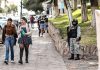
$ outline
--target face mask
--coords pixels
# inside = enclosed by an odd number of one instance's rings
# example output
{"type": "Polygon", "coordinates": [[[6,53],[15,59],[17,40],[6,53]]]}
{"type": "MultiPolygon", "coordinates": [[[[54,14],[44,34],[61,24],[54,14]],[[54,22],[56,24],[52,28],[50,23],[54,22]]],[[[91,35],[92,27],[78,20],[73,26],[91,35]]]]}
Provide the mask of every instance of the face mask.
{"type": "Polygon", "coordinates": [[[73,26],[77,26],[77,23],[75,22],[72,23],[73,26]]]}

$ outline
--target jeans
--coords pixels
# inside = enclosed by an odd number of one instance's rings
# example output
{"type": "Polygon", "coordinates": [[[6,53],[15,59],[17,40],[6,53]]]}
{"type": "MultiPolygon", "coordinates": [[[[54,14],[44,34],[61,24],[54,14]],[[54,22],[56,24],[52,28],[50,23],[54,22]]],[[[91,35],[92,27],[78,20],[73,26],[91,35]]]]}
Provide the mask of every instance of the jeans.
{"type": "Polygon", "coordinates": [[[14,44],[14,37],[13,36],[9,37],[11,36],[7,36],[5,39],[5,46],[6,48],[5,59],[7,62],[9,59],[9,50],[11,53],[11,60],[14,60],[14,48],[13,50],[14,44]],[[9,49],[10,47],[10,51],[9,49]]]}

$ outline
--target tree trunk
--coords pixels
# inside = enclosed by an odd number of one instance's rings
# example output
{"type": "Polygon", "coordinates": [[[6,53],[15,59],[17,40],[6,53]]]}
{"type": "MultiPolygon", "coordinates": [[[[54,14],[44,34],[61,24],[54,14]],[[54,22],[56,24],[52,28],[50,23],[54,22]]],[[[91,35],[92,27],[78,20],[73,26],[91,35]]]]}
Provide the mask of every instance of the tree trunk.
{"type": "Polygon", "coordinates": [[[98,0],[90,0],[91,4],[92,17],[92,19],[91,26],[94,27],[95,27],[96,23],[95,16],[95,9],[99,8],[98,7],[98,0]]]}
{"type": "Polygon", "coordinates": [[[54,6],[54,13],[55,17],[59,16],[59,11],[58,6],[54,6]]]}
{"type": "Polygon", "coordinates": [[[77,0],[71,0],[72,2],[72,9],[75,10],[77,9],[77,0]]]}
{"type": "Polygon", "coordinates": [[[77,0],[77,5],[81,3],[81,0],[77,0]]]}
{"type": "Polygon", "coordinates": [[[64,1],[64,3],[67,10],[67,14],[70,22],[70,27],[72,25],[72,21],[73,19],[71,7],[69,1],[65,0],[64,1]]]}
{"type": "Polygon", "coordinates": [[[58,0],[54,0],[54,13],[55,17],[59,16],[59,12],[58,5],[58,0]]]}
{"type": "Polygon", "coordinates": [[[0,1],[0,9],[1,7],[1,0],[0,1]]]}
{"type": "Polygon", "coordinates": [[[87,12],[86,1],[87,0],[81,0],[81,12],[82,18],[82,22],[84,22],[88,20],[87,12]]]}
{"type": "Polygon", "coordinates": [[[91,26],[94,27],[96,26],[96,22],[95,15],[95,11],[96,7],[91,7],[92,15],[92,17],[91,26]]]}

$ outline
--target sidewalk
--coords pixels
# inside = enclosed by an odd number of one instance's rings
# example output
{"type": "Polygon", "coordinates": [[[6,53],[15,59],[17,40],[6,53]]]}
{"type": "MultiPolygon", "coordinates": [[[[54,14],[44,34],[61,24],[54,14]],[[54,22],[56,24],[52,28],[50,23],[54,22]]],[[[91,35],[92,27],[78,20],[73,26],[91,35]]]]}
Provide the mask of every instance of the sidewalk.
{"type": "Polygon", "coordinates": [[[68,60],[68,56],[66,56],[65,58],[64,56],[64,61],[68,70],[97,70],[98,68],[98,61],[96,60],[91,60],[93,59],[87,60],[82,59],[80,60],[68,60]]]}
{"type": "MultiPolygon", "coordinates": [[[[30,63],[26,64],[24,59],[26,58],[23,58],[23,63],[24,61],[23,65],[18,64],[19,56],[19,48],[17,44],[14,48],[15,52],[15,64],[13,64],[9,62],[9,65],[6,65],[3,63],[4,59],[4,47],[0,47],[0,70],[67,70],[64,62],[62,57],[57,53],[55,49],[52,41],[48,34],[45,34],[44,37],[38,37],[38,33],[37,29],[38,31],[37,27],[33,30],[32,38],[33,40],[33,45],[30,46],[29,58],[29,62],[30,63]]],[[[34,25],[36,26],[38,25],[34,25]]]]}

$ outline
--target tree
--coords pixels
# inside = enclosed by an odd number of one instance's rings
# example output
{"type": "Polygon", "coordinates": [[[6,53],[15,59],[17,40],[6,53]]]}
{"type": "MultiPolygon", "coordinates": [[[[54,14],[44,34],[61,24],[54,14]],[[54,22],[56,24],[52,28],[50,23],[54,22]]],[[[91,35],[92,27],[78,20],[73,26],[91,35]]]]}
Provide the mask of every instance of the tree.
{"type": "Polygon", "coordinates": [[[46,1],[44,0],[23,0],[23,5],[26,9],[35,11],[36,13],[38,10],[42,12],[43,10],[42,2],[46,1]]]}
{"type": "Polygon", "coordinates": [[[17,6],[14,4],[12,4],[8,7],[10,7],[11,11],[16,12],[17,12],[17,6]]]}
{"type": "Polygon", "coordinates": [[[9,1],[5,0],[5,7],[7,7],[7,2],[9,1]]]}
{"type": "Polygon", "coordinates": [[[91,26],[94,27],[95,27],[96,23],[95,16],[95,9],[99,8],[98,7],[98,0],[90,0],[92,13],[92,19],[91,26]]]}
{"type": "Polygon", "coordinates": [[[10,13],[11,11],[10,7],[6,6],[8,7],[5,7],[5,10],[4,10],[7,16],[7,13],[10,13]]]}
{"type": "Polygon", "coordinates": [[[87,0],[81,0],[81,12],[82,18],[82,22],[84,22],[88,20],[87,12],[86,1],[87,0]]]}
{"type": "Polygon", "coordinates": [[[1,1],[3,0],[0,0],[0,13],[2,13],[4,11],[1,7],[1,1]]]}
{"type": "Polygon", "coordinates": [[[75,10],[77,9],[77,0],[71,0],[72,4],[72,9],[75,10]]]}
{"type": "Polygon", "coordinates": [[[12,4],[8,7],[10,8],[10,12],[13,12],[13,16],[15,12],[16,14],[17,10],[17,6],[14,4],[12,4]]]}
{"type": "Polygon", "coordinates": [[[54,13],[55,17],[59,16],[59,12],[58,5],[58,0],[54,0],[53,3],[54,9],[54,13]]]}
{"type": "Polygon", "coordinates": [[[70,4],[68,0],[64,0],[64,4],[67,10],[67,14],[70,22],[70,25],[73,25],[71,24],[73,19],[72,12],[70,4]]]}
{"type": "Polygon", "coordinates": [[[1,7],[0,9],[0,13],[3,13],[4,11],[1,7]]]}

